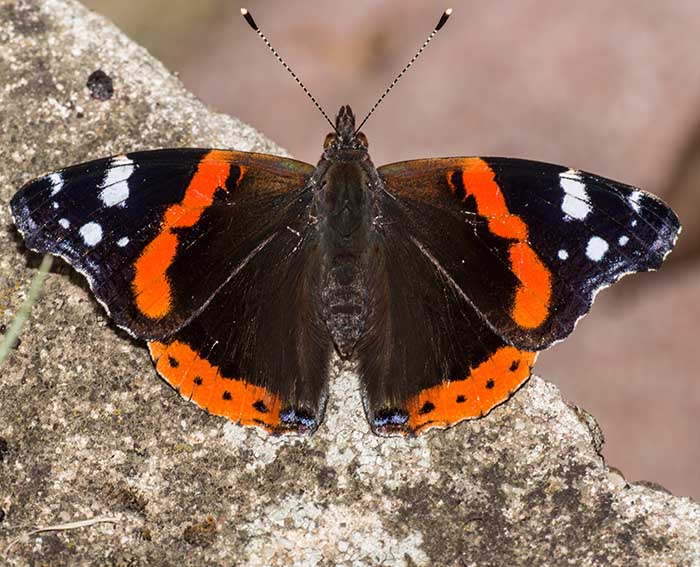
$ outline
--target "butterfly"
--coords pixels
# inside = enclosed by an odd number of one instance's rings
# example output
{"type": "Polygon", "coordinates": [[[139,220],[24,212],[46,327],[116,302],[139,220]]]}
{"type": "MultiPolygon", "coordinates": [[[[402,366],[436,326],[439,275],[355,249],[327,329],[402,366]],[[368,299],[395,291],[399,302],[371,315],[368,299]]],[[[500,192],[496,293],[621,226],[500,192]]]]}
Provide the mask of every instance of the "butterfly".
{"type": "Polygon", "coordinates": [[[169,149],[135,152],[67,167],[29,182],[10,201],[14,221],[30,250],[60,256],[86,277],[94,294],[118,326],[147,344],[158,373],[183,397],[216,415],[275,433],[313,433],[321,424],[326,406],[330,365],[334,355],[356,362],[366,416],[374,432],[380,435],[415,434],[482,416],[507,399],[528,379],[538,353],[571,333],[577,321],[589,311],[596,293],[628,273],[657,269],[674,245],[681,226],[675,213],[657,197],[627,185],[567,167],[519,159],[474,157],[428,158],[375,167],[370,158],[367,140],[348,105],[339,110],[317,166],[272,155],[216,149],[169,149]]]}

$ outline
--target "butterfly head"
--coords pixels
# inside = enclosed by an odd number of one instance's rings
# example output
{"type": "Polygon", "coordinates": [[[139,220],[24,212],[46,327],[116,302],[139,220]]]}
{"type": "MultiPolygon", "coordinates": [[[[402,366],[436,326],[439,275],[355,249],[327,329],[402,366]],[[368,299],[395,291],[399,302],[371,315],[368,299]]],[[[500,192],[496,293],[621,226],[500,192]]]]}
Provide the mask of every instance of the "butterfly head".
{"type": "Polygon", "coordinates": [[[331,159],[357,159],[367,153],[368,142],[364,132],[356,132],[355,127],[355,116],[349,105],[343,105],[336,115],[335,132],[329,133],[326,137],[324,144],[324,157],[331,159]]]}

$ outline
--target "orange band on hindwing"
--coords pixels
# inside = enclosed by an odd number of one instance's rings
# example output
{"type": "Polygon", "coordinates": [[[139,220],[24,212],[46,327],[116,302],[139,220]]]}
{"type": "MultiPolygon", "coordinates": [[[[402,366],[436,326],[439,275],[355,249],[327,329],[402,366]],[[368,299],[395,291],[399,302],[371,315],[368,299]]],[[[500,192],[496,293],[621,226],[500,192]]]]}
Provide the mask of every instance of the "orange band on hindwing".
{"type": "Polygon", "coordinates": [[[481,417],[499,404],[507,400],[530,376],[531,369],[538,353],[519,350],[511,346],[505,346],[498,349],[492,356],[470,371],[467,378],[449,381],[425,390],[408,401],[407,408],[409,416],[408,429],[415,434],[434,427],[448,427],[466,419],[481,417]]]}
{"type": "MultiPolygon", "coordinates": [[[[486,162],[479,158],[466,158],[461,169],[462,180],[465,192],[463,200],[470,196],[475,199],[478,214],[487,220],[489,231],[494,235],[516,241],[510,246],[508,259],[512,273],[520,280],[520,284],[516,290],[510,314],[515,323],[524,328],[535,328],[541,325],[548,317],[551,298],[551,273],[527,241],[528,232],[526,223],[518,216],[509,211],[503,194],[495,178],[494,172],[486,162]]],[[[457,194],[457,189],[452,180],[453,171],[447,173],[448,184],[453,193],[457,194]]]]}
{"type": "Polygon", "coordinates": [[[248,383],[245,379],[223,376],[218,368],[202,357],[186,343],[176,340],[168,344],[157,342],[149,342],[148,346],[152,357],[156,363],[156,370],[169,384],[179,391],[181,396],[194,402],[199,406],[213,414],[223,416],[245,425],[262,427],[271,432],[279,427],[281,402],[279,397],[269,392],[264,388],[248,383]]]}
{"type": "MultiPolygon", "coordinates": [[[[213,202],[216,191],[220,189],[226,190],[226,183],[231,171],[231,165],[228,160],[229,152],[217,150],[212,150],[203,157],[183,196],[181,202],[170,205],[164,214],[159,233],[145,248],[134,264],[135,275],[131,285],[139,311],[148,318],[159,319],[166,316],[173,308],[171,285],[167,272],[176,257],[179,239],[175,229],[192,227],[198,222],[204,212],[213,202]]],[[[244,168],[240,167],[240,173],[235,185],[238,185],[244,174],[244,168]]]]}

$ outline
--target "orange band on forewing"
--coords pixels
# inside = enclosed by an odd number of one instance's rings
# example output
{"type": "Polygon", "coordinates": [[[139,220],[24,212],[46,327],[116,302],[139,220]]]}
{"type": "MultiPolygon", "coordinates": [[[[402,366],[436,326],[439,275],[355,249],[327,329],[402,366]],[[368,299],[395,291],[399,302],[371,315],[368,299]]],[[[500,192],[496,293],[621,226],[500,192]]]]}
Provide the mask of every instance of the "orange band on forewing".
{"type": "Polygon", "coordinates": [[[415,434],[433,427],[447,427],[466,419],[482,417],[497,405],[507,400],[513,392],[529,378],[537,353],[519,350],[511,346],[504,346],[497,350],[492,356],[470,371],[466,379],[452,380],[425,390],[410,400],[407,405],[409,416],[408,428],[415,434]]]}
{"type": "MultiPolygon", "coordinates": [[[[487,220],[490,232],[499,237],[515,240],[509,251],[509,260],[512,271],[521,282],[516,290],[511,311],[511,316],[517,325],[526,328],[537,328],[547,319],[551,297],[551,274],[540,258],[527,242],[528,231],[525,222],[518,216],[509,211],[503,194],[495,178],[494,172],[486,162],[479,158],[468,158],[463,161],[462,178],[465,191],[465,199],[471,195],[475,200],[478,214],[487,220]]],[[[448,172],[448,182],[453,192],[455,191],[451,178],[453,172],[448,172]]]]}
{"type": "Polygon", "coordinates": [[[531,247],[525,242],[518,242],[510,247],[509,252],[511,265],[514,273],[523,284],[516,291],[512,312],[513,320],[520,326],[526,328],[534,328],[540,325],[547,318],[549,311],[549,299],[551,292],[551,274],[531,247]]]}
{"type": "Polygon", "coordinates": [[[162,232],[152,241],[148,244],[135,263],[135,275],[132,286],[138,308],[145,315],[153,319],[164,317],[169,311],[171,307],[171,296],[170,283],[165,272],[172,263],[176,253],[178,242],[178,237],[169,231],[162,232]]]}
{"type": "MultiPolygon", "coordinates": [[[[158,319],[167,315],[173,307],[171,287],[167,272],[176,255],[178,244],[178,236],[173,229],[192,227],[198,222],[205,209],[212,205],[216,190],[226,189],[226,182],[230,174],[229,152],[213,150],[202,159],[180,203],[173,204],[165,212],[159,233],[145,248],[134,264],[135,274],[132,284],[132,288],[138,309],[146,316],[153,319],[158,319]]],[[[240,166],[240,174],[236,184],[240,182],[245,169],[240,166]]]]}
{"type": "Polygon", "coordinates": [[[148,343],[152,358],[156,361],[156,369],[161,376],[180,392],[181,396],[194,402],[199,406],[213,414],[223,416],[244,425],[259,426],[273,432],[279,425],[279,416],[281,404],[279,397],[269,392],[264,388],[253,385],[240,378],[222,376],[218,368],[202,357],[185,343],[176,340],[168,344],[157,342],[148,343]]]}

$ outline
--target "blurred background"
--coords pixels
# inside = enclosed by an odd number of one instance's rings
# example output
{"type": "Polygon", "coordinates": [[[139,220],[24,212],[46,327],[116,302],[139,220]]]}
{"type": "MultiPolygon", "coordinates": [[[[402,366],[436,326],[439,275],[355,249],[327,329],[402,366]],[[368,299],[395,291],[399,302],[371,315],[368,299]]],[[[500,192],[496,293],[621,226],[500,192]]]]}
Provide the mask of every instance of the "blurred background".
{"type": "MultiPolygon", "coordinates": [[[[603,452],[609,465],[619,468],[629,481],[654,480],[678,495],[700,497],[700,346],[698,340],[700,305],[700,3],[695,0],[645,0],[566,2],[555,0],[495,0],[487,3],[455,1],[453,17],[423,56],[364,128],[375,165],[428,156],[476,155],[521,157],[563,164],[636,185],[664,197],[679,213],[685,228],[678,245],[661,272],[630,277],[600,295],[592,311],[568,340],[541,354],[536,373],[557,384],[567,399],[595,415],[607,438],[603,452]]],[[[240,4],[226,0],[83,0],[115,23],[178,74],[186,86],[212,108],[243,119],[289,150],[295,157],[315,164],[328,126],[305,96],[239,16],[240,4]]],[[[449,3],[423,0],[308,0],[294,3],[250,1],[246,4],[274,45],[332,117],[341,104],[349,103],[362,116],[417,49],[449,3]]]]}

